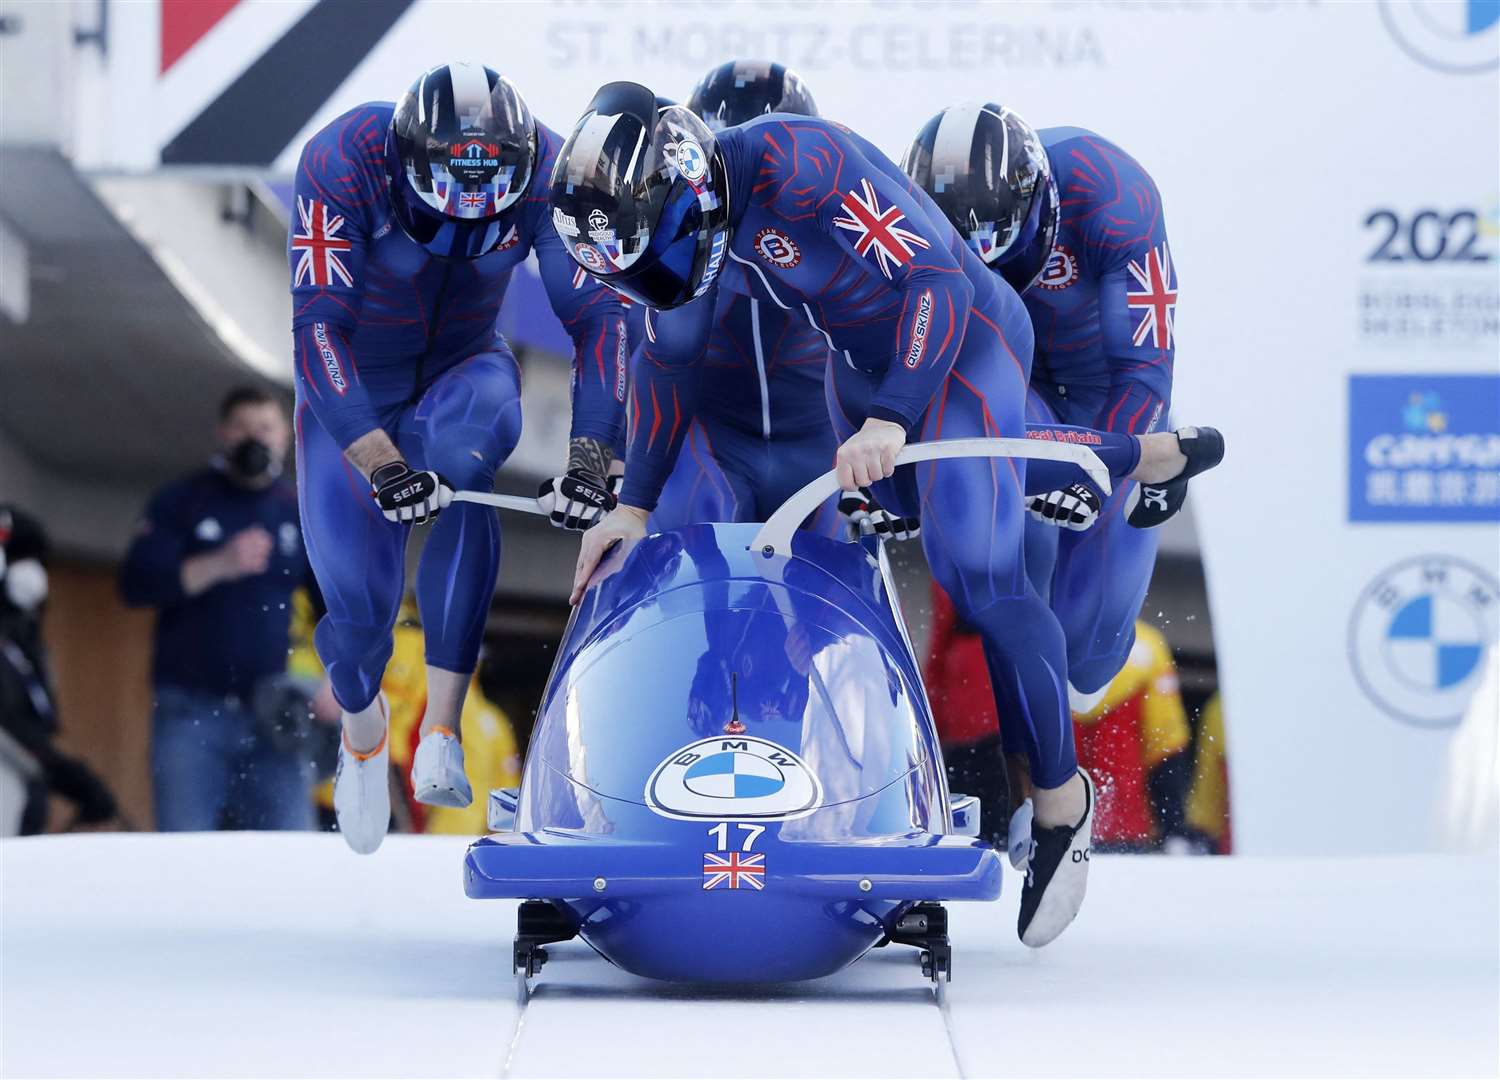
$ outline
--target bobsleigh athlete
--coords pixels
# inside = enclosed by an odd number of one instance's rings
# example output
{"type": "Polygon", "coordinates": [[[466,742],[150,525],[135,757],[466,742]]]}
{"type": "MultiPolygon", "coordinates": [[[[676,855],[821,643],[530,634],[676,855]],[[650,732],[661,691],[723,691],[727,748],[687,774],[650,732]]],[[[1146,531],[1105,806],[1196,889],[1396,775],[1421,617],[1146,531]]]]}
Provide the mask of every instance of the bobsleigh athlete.
{"type": "MultiPolygon", "coordinates": [[[[873,145],[839,125],[815,118],[771,114],[715,134],[688,108],[659,105],[650,89],[630,82],[603,86],[560,153],[550,192],[557,221],[585,221],[597,210],[597,236],[562,230],[563,240],[580,264],[619,292],[652,309],[651,331],[636,360],[621,503],[584,536],[572,598],[579,599],[600,557],[614,542],[641,537],[695,412],[719,292],[731,292],[802,314],[828,343],[836,423],[848,428],[834,461],[845,491],[884,482],[909,435],[926,440],[972,436],[1022,436],[1032,343],[1029,317],[1014,291],[972,254],[934,203],[873,145]]],[[[1065,648],[1061,627],[1026,578],[1022,550],[1026,462],[958,459],[924,464],[909,472],[909,491],[878,490],[881,503],[923,518],[924,548],[935,575],[986,641],[999,708],[1026,717],[1036,803],[1036,850],[1023,894],[1018,931],[1028,945],[1047,944],[1073,920],[1084,898],[1093,793],[1077,766],[1064,680],[1065,648]]],[[[1116,474],[1157,482],[1179,475],[1186,462],[1173,436],[1104,435],[1094,448],[1116,474]]],[[[1044,490],[1066,487],[1072,466],[1048,469],[1033,468],[1044,490]]]]}
{"type": "MultiPolygon", "coordinates": [[[[824,401],[823,384],[829,343],[800,315],[754,297],[720,291],[704,356],[699,398],[676,459],[650,519],[653,532],[701,521],[764,521],[789,495],[830,468],[837,445],[824,401]]],[[[717,65],[699,81],[686,104],[715,132],[771,112],[818,116],[814,98],[799,75],[778,63],[740,60],[717,65]]],[[[633,304],[627,314],[632,346],[638,350],[654,336],[654,312],[633,304]]],[[[831,502],[815,516],[811,527],[831,536],[839,521],[831,502]]],[[[632,413],[640,407],[639,395],[631,395],[628,407],[632,413]]]]}
{"type": "Polygon", "coordinates": [[[353,108],[310,138],[295,176],[296,215],[289,238],[297,392],[296,432],[301,510],[307,549],[328,609],[314,637],[342,711],[343,733],[333,800],[339,827],[355,852],[374,852],[389,822],[387,714],[378,692],[404,587],[404,555],[410,526],[436,519],[417,572],[416,593],[426,637],[428,703],[411,772],[416,799],[432,805],[463,806],[472,801],[459,739],[459,715],[477,656],[498,567],[501,533],[492,509],[450,502],[455,489],[492,490],[494,474],[516,445],[522,423],[517,360],[494,326],[512,269],[535,249],[552,306],[574,340],[573,417],[567,468],[544,492],[555,523],[584,528],[614,501],[604,480],[621,421],[627,373],[622,306],[616,296],[577,269],[554,232],[545,188],[561,140],[533,118],[516,87],[483,65],[451,64],[425,72],[395,106],[379,102],[353,108]]]}
{"type": "MultiPolygon", "coordinates": [[[[1171,400],[1178,284],[1157,188],[1145,170],[1118,146],[1086,130],[1069,127],[1034,130],[1013,112],[994,103],[949,107],[924,124],[902,162],[906,172],[929,195],[984,265],[1021,295],[1034,328],[1035,347],[1027,419],[1134,435],[1164,428],[1171,400]]],[[[1225,450],[1222,436],[1212,428],[1183,428],[1175,434],[1189,464],[1176,478],[1157,484],[1125,482],[1105,500],[1086,478],[1060,490],[1031,498],[1026,547],[1026,571],[1056,614],[1066,639],[1069,692],[1074,712],[1087,713],[1100,701],[1135,645],[1135,626],[1155,563],[1158,526],[1182,507],[1190,477],[1216,465],[1225,450]]],[[[1021,750],[1022,725],[1003,722],[1005,750],[1012,759],[1021,750]]]]}

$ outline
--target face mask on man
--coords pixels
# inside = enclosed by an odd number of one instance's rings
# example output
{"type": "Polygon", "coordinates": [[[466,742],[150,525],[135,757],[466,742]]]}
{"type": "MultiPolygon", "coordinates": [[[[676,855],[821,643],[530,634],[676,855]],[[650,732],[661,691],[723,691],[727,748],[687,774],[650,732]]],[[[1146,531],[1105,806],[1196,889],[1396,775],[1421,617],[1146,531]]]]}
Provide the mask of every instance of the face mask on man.
{"type": "Polygon", "coordinates": [[[39,560],[28,558],[14,561],[5,568],[3,584],[6,597],[17,608],[28,613],[33,612],[47,598],[49,586],[47,572],[39,560]]]}
{"type": "Polygon", "coordinates": [[[260,481],[279,474],[280,470],[268,445],[253,437],[246,437],[235,444],[224,457],[225,464],[232,473],[241,480],[252,482],[260,481]]]}

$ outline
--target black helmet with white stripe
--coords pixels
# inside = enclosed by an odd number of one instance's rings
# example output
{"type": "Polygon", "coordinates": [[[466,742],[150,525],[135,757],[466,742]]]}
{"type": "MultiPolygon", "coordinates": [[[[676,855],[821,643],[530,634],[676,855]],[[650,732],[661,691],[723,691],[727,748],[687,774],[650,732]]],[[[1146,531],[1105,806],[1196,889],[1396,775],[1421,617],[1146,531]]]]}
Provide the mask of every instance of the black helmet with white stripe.
{"type": "Polygon", "coordinates": [[[819,115],[815,101],[801,78],[792,70],[777,62],[737,60],[721,64],[706,74],[695,87],[687,104],[714,131],[740,124],[761,115],[778,112],[812,116],[819,115]]]}
{"type": "Polygon", "coordinates": [[[1040,275],[1050,257],[1058,228],[1059,200],[1049,161],[1037,133],[1016,114],[998,104],[959,105],[945,109],[924,124],[903,160],[902,169],[933,198],[968,244],[990,268],[1003,276],[1019,292],[1024,292],[1040,275]]]}
{"type": "Polygon", "coordinates": [[[600,282],[636,302],[655,309],[672,309],[708,292],[723,266],[730,238],[727,176],[712,132],[692,110],[656,97],[645,85],[616,81],[600,88],[560,152],[551,178],[550,195],[555,229],[575,261],[600,282]]]}
{"type": "Polygon", "coordinates": [[[465,259],[476,258],[492,250],[501,239],[500,217],[524,196],[534,171],[537,154],[537,129],[529,109],[512,83],[487,67],[466,62],[434,67],[417,79],[396,106],[391,125],[387,154],[391,185],[391,199],[396,218],[410,237],[436,256],[465,259]]]}

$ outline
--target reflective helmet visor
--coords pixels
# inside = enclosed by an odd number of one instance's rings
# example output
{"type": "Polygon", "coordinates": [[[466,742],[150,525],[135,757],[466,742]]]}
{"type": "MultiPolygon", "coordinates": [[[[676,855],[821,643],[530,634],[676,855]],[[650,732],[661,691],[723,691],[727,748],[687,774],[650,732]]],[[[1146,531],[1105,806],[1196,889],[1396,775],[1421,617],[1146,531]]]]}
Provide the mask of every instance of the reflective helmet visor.
{"type": "Polygon", "coordinates": [[[713,135],[694,113],[678,105],[659,105],[650,91],[635,84],[617,83],[603,87],[559,154],[551,185],[554,226],[573,258],[596,279],[635,301],[657,309],[676,307],[706,292],[718,275],[728,245],[727,200],[713,135]]]}

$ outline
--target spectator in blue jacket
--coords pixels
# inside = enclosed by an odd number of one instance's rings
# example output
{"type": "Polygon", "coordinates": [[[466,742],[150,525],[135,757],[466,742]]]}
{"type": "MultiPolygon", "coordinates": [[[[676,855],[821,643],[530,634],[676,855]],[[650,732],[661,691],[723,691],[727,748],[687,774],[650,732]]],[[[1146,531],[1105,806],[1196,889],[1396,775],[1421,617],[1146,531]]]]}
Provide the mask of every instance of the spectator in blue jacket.
{"type": "Polygon", "coordinates": [[[292,591],[313,581],[300,533],[296,488],[282,473],[292,435],[283,405],[261,389],[238,388],[222,399],[216,436],[220,451],[208,466],[160,490],[150,502],[122,567],[121,590],[128,605],[156,608],[152,765],[157,825],[162,831],[209,830],[229,825],[253,829],[302,829],[314,827],[311,757],[295,729],[256,715],[255,694],[286,671],[292,591]]]}

